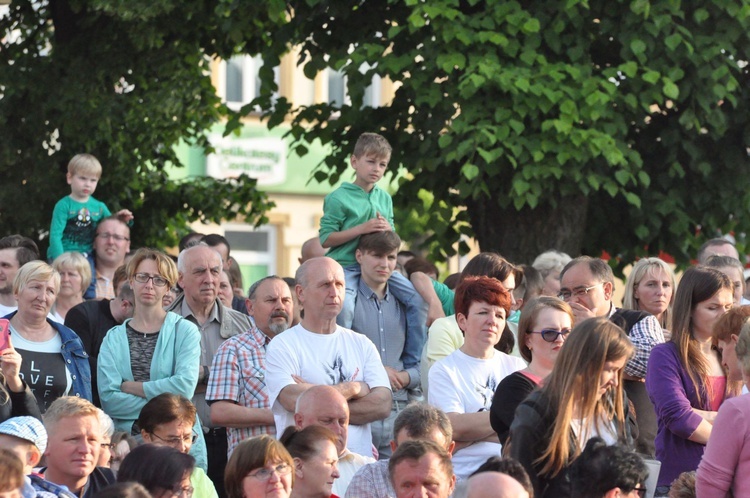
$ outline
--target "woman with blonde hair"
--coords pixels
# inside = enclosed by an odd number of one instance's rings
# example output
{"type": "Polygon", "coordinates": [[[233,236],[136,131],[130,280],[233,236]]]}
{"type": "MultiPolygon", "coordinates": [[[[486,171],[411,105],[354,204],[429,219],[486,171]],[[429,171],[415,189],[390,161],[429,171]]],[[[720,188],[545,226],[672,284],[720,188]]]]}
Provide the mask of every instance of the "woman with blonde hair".
{"type": "MultiPolygon", "coordinates": [[[[165,293],[176,283],[178,274],[175,262],[165,254],[154,249],[140,248],[128,263],[126,269],[129,281],[134,293],[134,311],[133,318],[110,330],[105,337],[100,350],[98,361],[98,386],[102,407],[113,419],[116,429],[126,431],[133,435],[140,435],[140,428],[135,424],[142,409],[149,400],[162,393],[169,392],[192,398],[198,381],[201,337],[198,329],[194,324],[178,315],[163,309],[162,300],[165,293]]],[[[191,451],[200,467],[205,468],[206,460],[203,432],[196,418],[195,427],[198,438],[191,451]]]]}
{"type": "Polygon", "coordinates": [[[44,261],[31,261],[19,268],[13,283],[13,290],[18,306],[17,311],[9,315],[12,347],[21,358],[19,374],[34,393],[40,412],[44,413],[49,405],[57,398],[68,395],[78,396],[88,400],[92,400],[90,366],[87,354],[79,337],[69,328],[48,318],[52,306],[57,296],[60,286],[60,274],[44,261]]]}
{"type": "Polygon", "coordinates": [[[291,456],[281,442],[269,435],[261,435],[242,441],[234,450],[228,461],[225,472],[225,486],[227,498],[289,498],[294,482],[294,462],[291,456]]]}
{"type": "Polygon", "coordinates": [[[675,276],[671,267],[658,257],[641,258],[635,263],[626,281],[623,300],[623,309],[640,310],[645,311],[655,316],[665,331],[671,330],[672,314],[672,308],[674,300],[675,276]]]}
{"type": "Polygon", "coordinates": [[[568,477],[569,465],[581,452],[590,438],[597,436],[609,444],[619,442],[628,446],[633,444],[630,428],[628,402],[622,387],[623,368],[634,351],[634,347],[622,329],[604,317],[587,319],[575,327],[567,339],[543,388],[534,392],[519,405],[514,418],[505,452],[522,463],[531,478],[537,498],[564,498],[572,496],[568,477]]]}
{"type": "Polygon", "coordinates": [[[75,252],[65,252],[59,256],[53,261],[52,266],[60,275],[60,288],[51,312],[53,317],[60,323],[64,323],[65,316],[70,309],[84,301],[83,295],[88,288],[91,281],[91,267],[89,262],[81,253],[75,252]]]}
{"type": "Polygon", "coordinates": [[[527,368],[510,374],[501,381],[495,392],[490,410],[490,422],[501,443],[505,443],[518,405],[535,389],[543,383],[545,378],[551,373],[560,351],[571,330],[574,320],[572,309],[567,303],[555,297],[542,296],[527,303],[521,313],[518,328],[518,339],[520,354],[529,364],[527,368]]]}
{"type": "Polygon", "coordinates": [[[646,388],[656,411],[658,427],[655,443],[656,459],[662,462],[655,496],[667,496],[671,483],[683,472],[695,470],[700,462],[706,444],[711,434],[713,422],[719,407],[727,395],[727,379],[718,354],[713,345],[713,330],[716,323],[733,305],[733,285],[727,276],[713,268],[696,267],[685,270],[675,296],[674,315],[671,341],[653,347],[649,360],[646,378],[646,388]]]}

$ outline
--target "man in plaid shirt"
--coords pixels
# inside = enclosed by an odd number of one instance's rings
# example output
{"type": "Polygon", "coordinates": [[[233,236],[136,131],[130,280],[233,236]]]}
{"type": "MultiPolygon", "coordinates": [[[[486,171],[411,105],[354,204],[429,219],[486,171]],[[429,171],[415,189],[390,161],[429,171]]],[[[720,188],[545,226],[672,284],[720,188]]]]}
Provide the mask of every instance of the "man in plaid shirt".
{"type": "Polygon", "coordinates": [[[247,332],[226,340],[219,348],[212,364],[206,398],[209,403],[213,423],[227,427],[228,457],[242,440],[261,434],[275,434],[275,427],[265,382],[265,363],[266,347],[273,337],[289,328],[293,314],[293,301],[288,285],[279,277],[270,275],[252,284],[246,303],[249,314],[254,318],[255,327],[247,332]]]}

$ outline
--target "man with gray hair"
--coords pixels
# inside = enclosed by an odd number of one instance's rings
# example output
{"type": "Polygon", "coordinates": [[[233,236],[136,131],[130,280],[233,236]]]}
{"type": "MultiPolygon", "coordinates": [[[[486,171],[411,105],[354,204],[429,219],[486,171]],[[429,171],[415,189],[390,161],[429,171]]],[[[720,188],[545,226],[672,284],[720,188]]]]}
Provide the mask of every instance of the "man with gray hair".
{"type": "Polygon", "coordinates": [[[208,475],[214,484],[220,496],[224,494],[224,484],[223,475],[227,460],[227,432],[225,427],[212,423],[209,407],[206,402],[206,392],[210,377],[210,369],[215,355],[222,343],[227,339],[249,331],[253,327],[248,316],[224,306],[218,297],[219,282],[222,269],[222,256],[216,250],[201,242],[197,245],[185,249],[178,255],[178,282],[183,291],[170,306],[169,310],[196,324],[201,334],[201,351],[198,383],[192,401],[196,407],[204,431],[208,460],[208,475]]]}
{"type": "MultiPolygon", "coordinates": [[[[395,420],[393,428],[393,438],[390,443],[392,451],[396,451],[399,445],[407,441],[421,440],[434,442],[444,448],[451,455],[456,443],[452,439],[452,427],[449,419],[443,411],[431,405],[424,403],[412,403],[400,412],[395,420]]],[[[389,477],[389,460],[380,460],[364,466],[354,475],[346,491],[346,498],[394,498],[396,494],[389,477]]]]}
{"type": "Polygon", "coordinates": [[[274,418],[269,401],[264,374],[266,369],[265,360],[267,345],[274,337],[289,328],[293,314],[293,303],[291,293],[285,281],[278,276],[269,276],[255,282],[250,288],[246,303],[249,314],[253,317],[256,326],[241,334],[226,340],[218,349],[212,364],[206,398],[210,406],[211,420],[215,424],[227,427],[228,457],[242,440],[262,434],[275,434],[274,418]]]}

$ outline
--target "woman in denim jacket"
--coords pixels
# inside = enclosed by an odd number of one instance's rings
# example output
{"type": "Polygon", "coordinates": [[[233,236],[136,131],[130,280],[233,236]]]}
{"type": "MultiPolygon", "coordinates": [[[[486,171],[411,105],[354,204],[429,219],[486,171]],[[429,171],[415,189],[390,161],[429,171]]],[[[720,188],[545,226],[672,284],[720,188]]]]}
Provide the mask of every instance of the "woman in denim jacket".
{"type": "Polygon", "coordinates": [[[46,263],[41,261],[31,261],[20,268],[13,283],[13,290],[19,309],[9,316],[12,346],[22,357],[20,376],[35,395],[40,410],[43,414],[49,405],[60,396],[70,395],[82,397],[90,401],[92,397],[91,386],[91,375],[87,354],[80,339],[75,332],[61,324],[48,319],[48,314],[55,301],[60,284],[60,274],[46,263]]]}

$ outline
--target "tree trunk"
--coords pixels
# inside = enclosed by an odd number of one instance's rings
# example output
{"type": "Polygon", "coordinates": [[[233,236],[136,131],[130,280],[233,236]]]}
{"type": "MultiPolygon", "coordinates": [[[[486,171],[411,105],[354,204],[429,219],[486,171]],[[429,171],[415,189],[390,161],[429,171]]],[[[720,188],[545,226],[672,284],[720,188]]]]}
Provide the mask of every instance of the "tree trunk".
{"type": "Polygon", "coordinates": [[[482,251],[496,251],[515,264],[531,264],[538,254],[551,249],[562,251],[574,257],[579,255],[587,220],[588,198],[582,195],[569,197],[556,196],[554,208],[550,203],[539,204],[534,210],[526,206],[518,212],[511,206],[503,211],[493,199],[472,199],[467,202],[468,213],[475,235],[482,251]]]}

